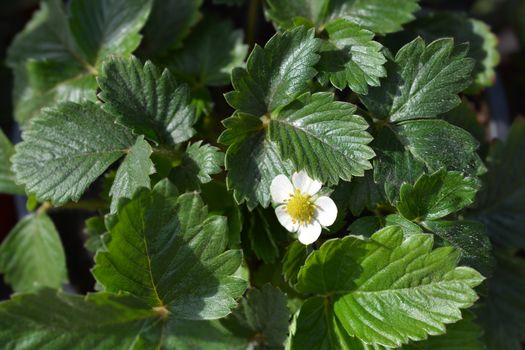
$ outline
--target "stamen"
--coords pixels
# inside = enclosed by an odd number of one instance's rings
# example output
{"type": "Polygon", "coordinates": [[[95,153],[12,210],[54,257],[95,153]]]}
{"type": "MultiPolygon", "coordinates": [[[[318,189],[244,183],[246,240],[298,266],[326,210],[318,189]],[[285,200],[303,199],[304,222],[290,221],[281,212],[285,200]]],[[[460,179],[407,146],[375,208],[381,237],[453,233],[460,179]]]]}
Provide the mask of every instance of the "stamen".
{"type": "Polygon", "coordinates": [[[314,215],[315,207],[314,203],[311,196],[307,194],[302,193],[300,190],[296,189],[293,194],[290,198],[286,203],[286,209],[291,218],[293,223],[306,224],[311,223],[314,215]]]}

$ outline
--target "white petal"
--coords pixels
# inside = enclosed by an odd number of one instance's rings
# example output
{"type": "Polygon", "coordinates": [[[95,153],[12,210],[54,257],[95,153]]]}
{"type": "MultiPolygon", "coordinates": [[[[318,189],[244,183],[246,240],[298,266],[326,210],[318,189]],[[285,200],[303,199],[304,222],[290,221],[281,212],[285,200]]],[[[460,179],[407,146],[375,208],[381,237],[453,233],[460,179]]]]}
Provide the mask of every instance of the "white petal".
{"type": "Polygon", "coordinates": [[[322,197],[317,198],[314,203],[316,207],[315,212],[315,219],[323,226],[327,227],[331,225],[335,222],[337,216],[338,210],[336,205],[333,200],[329,197],[325,196],[320,196],[322,197]]]}
{"type": "Polygon", "coordinates": [[[320,224],[316,221],[313,221],[313,222],[309,224],[304,226],[300,226],[298,232],[298,238],[301,243],[305,245],[311,244],[312,243],[316,241],[319,237],[322,229],[320,224]]]}
{"type": "Polygon", "coordinates": [[[293,185],[302,192],[310,195],[314,195],[320,190],[322,186],[322,182],[313,179],[309,177],[307,173],[303,170],[293,174],[292,179],[293,185]]]}
{"type": "Polygon", "coordinates": [[[298,230],[299,226],[298,222],[294,223],[293,223],[292,219],[288,212],[287,213],[286,207],[285,205],[281,205],[275,209],[276,215],[278,220],[282,226],[286,228],[289,232],[295,232],[298,230]]]}
{"type": "Polygon", "coordinates": [[[293,194],[294,190],[293,186],[289,179],[283,174],[277,176],[273,179],[271,184],[270,189],[272,200],[275,204],[279,204],[284,202],[286,200],[293,194]]]}

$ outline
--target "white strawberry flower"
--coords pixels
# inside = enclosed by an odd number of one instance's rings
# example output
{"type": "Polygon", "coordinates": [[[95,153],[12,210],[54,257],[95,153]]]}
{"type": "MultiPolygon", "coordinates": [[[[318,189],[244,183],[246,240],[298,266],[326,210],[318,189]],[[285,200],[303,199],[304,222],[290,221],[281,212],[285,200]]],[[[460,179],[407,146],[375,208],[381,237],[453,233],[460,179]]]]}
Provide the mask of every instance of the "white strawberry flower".
{"type": "Polygon", "coordinates": [[[275,211],[279,222],[290,232],[297,232],[299,241],[306,245],[313,243],[319,238],[323,227],[327,227],[333,224],[337,216],[338,209],[334,202],[330,197],[317,195],[321,189],[322,183],[309,177],[305,171],[293,173],[291,182],[285,175],[279,175],[274,178],[271,184],[270,188],[272,200],[276,206],[275,211]]]}

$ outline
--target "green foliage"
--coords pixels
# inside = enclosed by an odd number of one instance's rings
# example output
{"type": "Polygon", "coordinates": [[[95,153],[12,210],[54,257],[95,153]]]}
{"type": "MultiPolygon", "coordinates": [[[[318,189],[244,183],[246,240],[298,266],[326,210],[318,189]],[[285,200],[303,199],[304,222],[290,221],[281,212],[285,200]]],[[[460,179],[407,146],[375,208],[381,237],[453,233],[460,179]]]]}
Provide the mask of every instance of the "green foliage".
{"type": "Polygon", "coordinates": [[[24,189],[20,186],[15,183],[15,176],[11,169],[11,163],[10,158],[15,152],[14,147],[4,133],[0,129],[0,193],[20,194],[24,193],[24,189]]]}

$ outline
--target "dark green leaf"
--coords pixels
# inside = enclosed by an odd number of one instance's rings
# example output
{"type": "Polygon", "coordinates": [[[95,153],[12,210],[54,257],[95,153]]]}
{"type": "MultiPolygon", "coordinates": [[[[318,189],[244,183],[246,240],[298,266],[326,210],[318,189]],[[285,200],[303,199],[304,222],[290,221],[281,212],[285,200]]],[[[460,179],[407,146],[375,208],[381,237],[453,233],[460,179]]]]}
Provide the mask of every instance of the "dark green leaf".
{"type": "Polygon", "coordinates": [[[473,202],[478,187],[476,179],[470,178],[464,178],[459,172],[448,172],[443,169],[433,174],[421,176],[414,185],[406,183],[401,186],[400,197],[397,207],[400,213],[406,218],[410,220],[417,221],[439,219],[464,208],[473,202]]]}
{"type": "Polygon", "coordinates": [[[381,218],[377,216],[364,216],[356,220],[350,225],[348,229],[349,233],[355,236],[371,237],[373,233],[374,233],[383,227],[383,224],[381,218]]]}
{"type": "Polygon", "coordinates": [[[280,256],[279,243],[287,238],[287,232],[277,220],[274,212],[272,208],[265,209],[257,208],[250,215],[247,230],[249,241],[251,248],[257,257],[262,260],[267,264],[273,263],[280,256]]]}
{"type": "Polygon", "coordinates": [[[149,138],[162,144],[176,144],[188,140],[195,132],[192,127],[195,122],[195,109],[190,103],[190,94],[189,87],[185,84],[177,84],[168,70],[161,71],[149,61],[144,65],[135,57],[130,57],[129,59],[111,58],[105,61],[102,67],[102,72],[98,79],[101,90],[99,97],[105,102],[103,108],[107,111],[116,115],[118,122],[133,129],[135,133],[144,135],[149,138]]]}
{"type": "Polygon", "coordinates": [[[354,216],[359,216],[365,208],[373,211],[380,203],[384,202],[384,194],[380,186],[374,182],[372,171],[366,171],[363,177],[355,177],[349,182],[342,182],[336,187],[332,197],[337,204],[343,206],[347,206],[354,216]]]}
{"type": "Polygon", "coordinates": [[[184,320],[173,320],[168,323],[168,330],[165,342],[165,349],[188,350],[246,350],[247,346],[247,342],[245,338],[240,338],[232,334],[221,324],[219,320],[204,321],[184,320]]]}
{"type": "Polygon", "coordinates": [[[10,158],[15,152],[14,147],[6,136],[0,128],[0,193],[19,194],[24,194],[24,188],[20,186],[15,183],[15,176],[11,169],[11,163],[10,158]]]}
{"type": "Polygon", "coordinates": [[[16,153],[13,157],[13,167],[17,180],[25,185],[27,192],[36,194],[39,200],[49,200],[59,205],[69,200],[77,201],[91,183],[95,180],[113,163],[125,154],[136,141],[129,130],[114,123],[114,117],[106,113],[96,105],[90,102],[79,104],[67,102],[52,109],[45,110],[41,115],[33,120],[30,127],[22,135],[23,141],[15,147],[16,153]]]}
{"type": "Polygon", "coordinates": [[[282,263],[282,270],[284,279],[291,284],[295,284],[297,281],[297,276],[300,269],[304,264],[309,252],[309,248],[305,245],[296,240],[291,243],[288,248],[283,258],[282,263]]]}
{"type": "Polygon", "coordinates": [[[47,287],[59,289],[67,280],[67,274],[64,250],[57,231],[51,219],[45,214],[31,214],[20,221],[13,229],[0,247],[0,270],[4,275],[5,281],[12,286],[16,292],[28,292],[47,287]]]}
{"type": "Polygon", "coordinates": [[[85,221],[85,231],[87,238],[84,244],[87,250],[92,253],[96,253],[100,249],[105,248],[105,244],[108,239],[107,230],[105,224],[104,217],[100,216],[96,216],[90,218],[85,221]]]}

